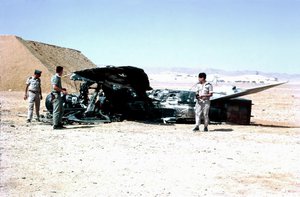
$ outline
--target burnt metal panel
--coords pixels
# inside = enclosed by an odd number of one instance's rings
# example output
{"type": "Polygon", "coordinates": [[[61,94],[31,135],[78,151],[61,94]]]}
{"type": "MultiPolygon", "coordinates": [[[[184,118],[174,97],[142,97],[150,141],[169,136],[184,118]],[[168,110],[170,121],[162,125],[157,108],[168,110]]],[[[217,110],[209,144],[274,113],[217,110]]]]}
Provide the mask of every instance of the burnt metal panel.
{"type": "Polygon", "coordinates": [[[210,121],[217,122],[224,122],[236,124],[240,124],[245,125],[250,124],[251,115],[252,101],[250,100],[244,99],[240,99],[236,98],[238,99],[219,100],[215,100],[211,101],[210,113],[209,116],[210,117],[210,121]]]}

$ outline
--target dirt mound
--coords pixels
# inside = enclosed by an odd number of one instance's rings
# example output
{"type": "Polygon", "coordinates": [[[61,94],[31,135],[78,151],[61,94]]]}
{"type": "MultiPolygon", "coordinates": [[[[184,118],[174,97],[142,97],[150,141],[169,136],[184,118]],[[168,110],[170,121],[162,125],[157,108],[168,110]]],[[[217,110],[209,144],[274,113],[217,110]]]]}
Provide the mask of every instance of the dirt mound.
{"type": "Polygon", "coordinates": [[[19,37],[9,35],[7,36],[0,36],[0,71],[1,75],[0,80],[0,90],[3,91],[11,90],[16,91],[24,90],[26,78],[32,75],[35,69],[38,69],[42,71],[42,88],[44,92],[49,92],[51,88],[50,79],[55,72],[55,67],[59,65],[64,67],[63,87],[64,86],[70,91],[74,91],[76,86],[74,82],[69,79],[69,74],[77,70],[96,67],[96,65],[92,62],[79,51],[72,49],[57,46],[38,42],[25,40],[19,37]]]}

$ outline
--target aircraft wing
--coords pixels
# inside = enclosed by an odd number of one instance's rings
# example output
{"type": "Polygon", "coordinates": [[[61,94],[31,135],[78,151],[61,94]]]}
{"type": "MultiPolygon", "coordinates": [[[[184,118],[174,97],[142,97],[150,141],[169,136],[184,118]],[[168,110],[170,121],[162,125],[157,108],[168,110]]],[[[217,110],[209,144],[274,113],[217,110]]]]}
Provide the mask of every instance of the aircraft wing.
{"type": "MultiPolygon", "coordinates": [[[[242,96],[243,96],[260,92],[273,87],[281,85],[286,83],[288,82],[282,82],[280,83],[272,84],[256,87],[242,90],[235,92],[237,93],[219,95],[216,97],[211,98],[212,102],[214,100],[229,99],[236,98],[242,96]]],[[[216,94],[218,94],[217,92],[216,94]]]]}

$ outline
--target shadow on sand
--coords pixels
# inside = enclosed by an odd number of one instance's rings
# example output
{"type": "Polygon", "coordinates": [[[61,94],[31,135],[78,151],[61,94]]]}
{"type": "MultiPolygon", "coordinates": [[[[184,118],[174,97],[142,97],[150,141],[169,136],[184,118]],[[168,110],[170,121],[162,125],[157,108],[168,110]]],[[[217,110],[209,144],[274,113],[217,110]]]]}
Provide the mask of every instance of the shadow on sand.
{"type": "Polygon", "coordinates": [[[211,132],[231,132],[234,130],[230,128],[230,129],[225,128],[227,129],[225,129],[220,128],[216,129],[208,130],[211,132]]]}
{"type": "Polygon", "coordinates": [[[250,126],[259,126],[264,127],[279,128],[300,128],[300,126],[294,125],[279,125],[265,124],[259,124],[251,123],[250,126]]]}
{"type": "Polygon", "coordinates": [[[77,125],[75,126],[69,126],[63,129],[63,130],[74,129],[80,129],[93,128],[99,126],[97,125],[77,125]]]}

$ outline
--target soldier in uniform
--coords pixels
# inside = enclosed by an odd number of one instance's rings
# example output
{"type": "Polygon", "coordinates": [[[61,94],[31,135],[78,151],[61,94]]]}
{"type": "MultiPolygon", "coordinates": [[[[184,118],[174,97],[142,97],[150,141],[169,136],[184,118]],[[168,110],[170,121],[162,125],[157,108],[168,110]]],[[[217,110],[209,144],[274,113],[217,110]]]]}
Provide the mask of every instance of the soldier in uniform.
{"type": "Polygon", "coordinates": [[[65,128],[62,123],[63,110],[63,101],[60,93],[67,94],[66,89],[62,87],[61,81],[61,77],[63,73],[63,67],[59,66],[57,66],[56,69],[56,74],[52,76],[51,80],[52,90],[53,101],[52,99],[53,106],[53,129],[61,129],[65,128]]]}
{"type": "Polygon", "coordinates": [[[28,108],[27,123],[30,123],[32,119],[33,115],[34,106],[35,104],[36,114],[36,120],[39,121],[40,121],[40,116],[39,112],[40,108],[40,100],[42,100],[42,95],[41,82],[40,77],[42,72],[38,70],[34,70],[34,75],[28,78],[26,82],[26,86],[25,91],[24,100],[28,99],[29,104],[28,108]]]}
{"type": "Polygon", "coordinates": [[[198,77],[199,83],[197,84],[196,97],[195,116],[195,123],[196,121],[195,128],[194,127],[193,131],[199,131],[199,127],[201,123],[201,116],[203,113],[204,119],[204,130],[205,132],[208,131],[209,115],[210,102],[210,98],[213,94],[213,88],[212,84],[206,81],[206,74],[204,73],[199,73],[198,77]]]}

